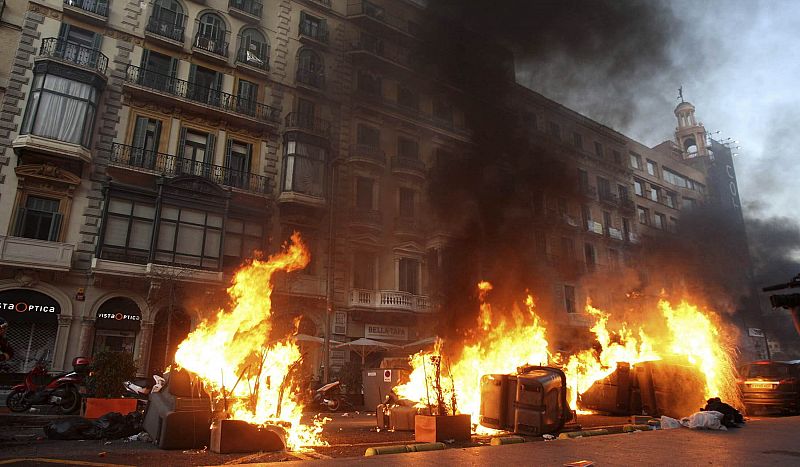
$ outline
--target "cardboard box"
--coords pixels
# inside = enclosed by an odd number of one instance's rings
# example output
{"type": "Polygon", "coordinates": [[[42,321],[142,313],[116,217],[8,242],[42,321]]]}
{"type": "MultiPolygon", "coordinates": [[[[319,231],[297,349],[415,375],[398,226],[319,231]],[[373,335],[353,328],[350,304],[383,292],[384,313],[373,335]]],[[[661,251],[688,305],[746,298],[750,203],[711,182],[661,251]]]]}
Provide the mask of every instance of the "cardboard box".
{"type": "Polygon", "coordinates": [[[458,415],[443,415],[439,416],[431,415],[417,415],[415,418],[415,440],[418,442],[443,442],[448,440],[463,441],[469,441],[471,438],[471,416],[468,414],[460,414],[458,415]]]}

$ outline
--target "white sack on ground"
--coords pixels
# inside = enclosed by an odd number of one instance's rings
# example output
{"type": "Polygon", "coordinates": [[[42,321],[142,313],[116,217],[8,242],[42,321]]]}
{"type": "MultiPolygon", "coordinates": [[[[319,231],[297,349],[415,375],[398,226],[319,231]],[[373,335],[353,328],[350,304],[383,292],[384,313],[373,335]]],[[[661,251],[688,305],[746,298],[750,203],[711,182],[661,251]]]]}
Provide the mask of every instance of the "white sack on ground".
{"type": "Polygon", "coordinates": [[[724,415],[720,412],[714,411],[703,411],[692,414],[690,417],[686,417],[681,420],[681,424],[692,429],[726,430],[728,429],[721,422],[724,415]]]}
{"type": "Polygon", "coordinates": [[[666,416],[661,416],[660,423],[661,425],[661,429],[672,429],[679,428],[682,426],[680,421],[674,418],[666,416]]]}

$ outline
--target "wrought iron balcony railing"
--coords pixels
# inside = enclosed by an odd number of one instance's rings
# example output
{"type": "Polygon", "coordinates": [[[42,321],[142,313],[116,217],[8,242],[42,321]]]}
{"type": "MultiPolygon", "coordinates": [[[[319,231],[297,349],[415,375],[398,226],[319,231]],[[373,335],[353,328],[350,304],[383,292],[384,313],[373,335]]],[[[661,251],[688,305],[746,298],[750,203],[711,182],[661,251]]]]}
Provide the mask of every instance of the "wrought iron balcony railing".
{"type": "Polygon", "coordinates": [[[324,43],[328,43],[329,38],[329,34],[327,28],[323,25],[316,25],[306,22],[301,22],[299,26],[299,31],[300,35],[308,37],[316,41],[324,43]]]}
{"type": "Polygon", "coordinates": [[[304,69],[298,69],[296,76],[296,81],[313,87],[319,88],[323,88],[325,83],[325,77],[323,73],[304,69]]]}
{"type": "Polygon", "coordinates": [[[296,128],[304,130],[329,138],[331,125],[329,121],[323,119],[293,112],[286,115],[285,120],[285,126],[287,129],[296,128]]]}
{"type": "Polygon", "coordinates": [[[228,41],[224,38],[218,38],[206,36],[198,33],[193,42],[193,47],[223,57],[228,57],[228,41]]]}
{"type": "Polygon", "coordinates": [[[243,99],[234,95],[209,88],[200,86],[190,82],[159,73],[149,71],[129,64],[126,76],[127,82],[203,104],[229,112],[243,115],[261,121],[274,123],[279,122],[280,112],[277,108],[248,99],[243,99]]]}
{"type": "Polygon", "coordinates": [[[64,4],[75,7],[94,14],[105,17],[108,17],[108,0],[64,0],[64,4]]]}
{"type": "Polygon", "coordinates": [[[191,175],[198,176],[222,185],[257,193],[267,193],[269,189],[268,177],[199,161],[195,161],[168,154],[148,150],[118,143],[113,143],[110,160],[114,164],[128,167],[143,169],[168,176],[191,175]]]}
{"type": "Polygon", "coordinates": [[[52,57],[78,65],[84,68],[98,71],[102,74],[106,73],[108,62],[108,58],[98,50],[72,43],[56,38],[47,38],[42,41],[40,49],[40,56],[52,57]]]}
{"type": "Polygon", "coordinates": [[[260,18],[262,16],[263,6],[262,2],[258,0],[229,0],[229,8],[234,8],[238,10],[242,11],[250,15],[255,16],[260,18]]]}
{"type": "Polygon", "coordinates": [[[241,47],[237,53],[236,60],[237,62],[267,71],[270,69],[268,54],[259,54],[241,47]]]}
{"type": "Polygon", "coordinates": [[[187,16],[182,14],[177,14],[175,18],[162,18],[161,7],[157,5],[152,5],[153,12],[146,26],[146,31],[175,41],[183,43],[184,39],[185,27],[187,16]]]}

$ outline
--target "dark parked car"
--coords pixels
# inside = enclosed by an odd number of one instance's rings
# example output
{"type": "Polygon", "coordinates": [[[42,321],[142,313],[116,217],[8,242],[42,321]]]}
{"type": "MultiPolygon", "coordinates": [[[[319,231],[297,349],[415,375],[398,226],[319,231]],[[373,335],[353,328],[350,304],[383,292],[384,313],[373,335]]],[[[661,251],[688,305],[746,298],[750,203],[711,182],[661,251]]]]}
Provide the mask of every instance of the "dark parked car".
{"type": "Polygon", "coordinates": [[[800,409],[800,360],[786,361],[773,361],[765,360],[752,362],[742,367],[740,374],[741,378],[740,385],[742,391],[744,404],[748,413],[752,413],[760,409],[776,411],[787,413],[797,413],[800,409]]]}

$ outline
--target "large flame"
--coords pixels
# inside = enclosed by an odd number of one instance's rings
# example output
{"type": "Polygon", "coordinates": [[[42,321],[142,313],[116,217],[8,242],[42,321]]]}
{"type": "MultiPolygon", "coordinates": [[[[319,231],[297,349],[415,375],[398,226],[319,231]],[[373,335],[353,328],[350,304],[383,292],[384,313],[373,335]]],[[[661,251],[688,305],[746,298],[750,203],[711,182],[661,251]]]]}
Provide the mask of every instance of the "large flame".
{"type": "Polygon", "coordinates": [[[227,413],[230,418],[257,424],[275,424],[286,428],[286,446],[291,449],[320,444],[321,422],[316,422],[310,426],[301,424],[302,404],[298,391],[292,391],[292,377],[301,360],[301,354],[297,345],[289,339],[277,342],[271,335],[272,328],[271,313],[272,275],[278,271],[293,271],[304,267],[310,262],[310,256],[298,233],[294,233],[289,244],[284,246],[283,251],[264,260],[255,259],[236,272],[232,285],[227,290],[233,305],[231,311],[219,310],[214,318],[202,322],[178,347],[174,360],[179,366],[197,374],[211,390],[217,401],[227,406],[227,413]]]}
{"type": "Polygon", "coordinates": [[[464,339],[465,345],[452,355],[445,352],[445,343],[439,340],[432,351],[423,351],[410,358],[412,370],[409,382],[394,389],[400,397],[417,402],[419,407],[431,407],[431,411],[442,412],[437,403],[445,402],[445,411],[471,414],[473,423],[477,425],[480,406],[480,379],[485,374],[514,373],[517,368],[526,365],[549,365],[561,367],[567,376],[569,400],[572,408],[579,409],[578,396],[615,371],[619,363],[627,363],[632,367],[643,362],[656,361],[667,357],[682,356],[695,368],[705,384],[704,397],[720,397],[735,406],[741,406],[735,383],[736,375],[733,358],[733,333],[722,332],[723,324],[716,314],[682,301],[675,308],[665,299],[660,300],[657,310],[643,311],[636,326],[621,322],[612,328],[609,324],[612,315],[587,303],[585,311],[594,321],[591,331],[596,339],[596,346],[568,355],[551,352],[548,345],[544,323],[535,313],[533,296],[526,296],[524,312],[515,306],[509,318],[494,313],[487,297],[493,286],[486,281],[478,285],[480,304],[476,331],[464,339]],[[440,387],[443,396],[438,400],[433,368],[437,358],[442,360],[440,387]]]}

